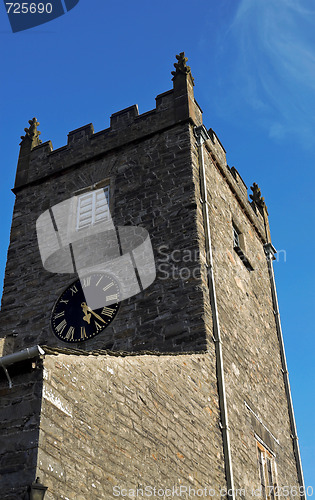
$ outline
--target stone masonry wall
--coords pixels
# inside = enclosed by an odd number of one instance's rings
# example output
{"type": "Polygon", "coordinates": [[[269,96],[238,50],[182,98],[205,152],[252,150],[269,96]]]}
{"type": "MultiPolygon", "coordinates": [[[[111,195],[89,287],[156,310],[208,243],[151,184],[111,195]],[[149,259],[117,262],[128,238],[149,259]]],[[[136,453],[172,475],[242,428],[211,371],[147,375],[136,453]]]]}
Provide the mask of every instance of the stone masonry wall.
{"type": "Polygon", "coordinates": [[[9,384],[2,368],[0,376],[0,396],[1,400],[0,411],[0,496],[1,500],[23,500],[28,487],[35,479],[35,475],[37,459],[39,434],[39,426],[41,407],[42,383],[42,369],[36,364],[32,366],[32,361],[28,361],[8,368],[12,383],[12,388],[9,388],[9,384]]]}
{"type": "MultiPolygon", "coordinates": [[[[138,488],[153,487],[164,489],[176,487],[199,488],[212,487],[216,489],[226,486],[225,480],[216,383],[214,354],[212,350],[209,354],[163,356],[105,356],[47,355],[44,361],[44,384],[37,474],[48,488],[47,500],[67,499],[72,500],[96,500],[114,498],[124,489],[130,490],[138,488]]],[[[175,494],[174,498],[189,498],[183,489],[181,496],[175,494]]],[[[133,498],[132,492],[126,498],[133,498]]]]}
{"type": "Polygon", "coordinates": [[[52,206],[72,196],[79,190],[107,179],[110,186],[110,207],[115,226],[138,225],[148,230],[153,246],[158,276],[152,286],[136,296],[124,301],[115,320],[105,331],[93,339],[76,347],[89,350],[102,349],[133,351],[157,350],[162,352],[185,351],[198,351],[206,349],[203,315],[202,293],[199,288],[200,276],[197,269],[194,278],[180,279],[173,276],[173,263],[169,264],[169,255],[174,250],[180,250],[180,266],[196,269],[196,262],[181,263],[184,250],[195,254],[198,249],[198,243],[194,208],[196,204],[190,161],[190,138],[189,125],[182,124],[142,142],[129,145],[119,151],[112,152],[99,159],[86,162],[55,177],[44,180],[37,186],[26,187],[17,193],[13,221],[2,305],[2,335],[15,335],[14,351],[36,343],[61,346],[62,342],[53,335],[50,328],[50,316],[55,302],[64,289],[76,279],[74,275],[48,273],[43,269],[38,249],[35,224],[39,215],[52,206]]]}
{"type": "MultiPolygon", "coordinates": [[[[214,272],[223,349],[223,356],[229,417],[231,432],[231,449],[235,483],[235,488],[244,488],[248,493],[253,488],[259,488],[260,484],[255,435],[256,433],[275,454],[278,470],[278,486],[298,487],[296,466],[293,451],[287,404],[281,367],[280,353],[275,324],[269,278],[266,259],[263,248],[265,241],[260,213],[255,213],[247,199],[246,192],[242,193],[227,167],[222,154],[220,158],[216,148],[209,139],[205,148],[205,164],[209,202],[209,212],[214,263],[214,272]],[[239,228],[245,237],[246,256],[255,270],[249,271],[233,248],[232,221],[239,228]],[[249,217],[258,219],[252,223],[249,217]]],[[[194,147],[193,160],[196,170],[198,157],[197,146],[194,147]]]]}

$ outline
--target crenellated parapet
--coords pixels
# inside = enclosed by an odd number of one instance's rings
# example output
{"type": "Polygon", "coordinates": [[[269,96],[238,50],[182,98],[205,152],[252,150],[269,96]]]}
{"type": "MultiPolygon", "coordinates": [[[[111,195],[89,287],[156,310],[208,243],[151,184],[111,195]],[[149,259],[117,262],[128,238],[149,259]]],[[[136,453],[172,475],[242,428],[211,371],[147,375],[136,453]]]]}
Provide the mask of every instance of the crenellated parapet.
{"type": "MultiPolygon", "coordinates": [[[[226,152],[220,140],[215,132],[211,129],[208,130],[209,139],[205,142],[205,146],[211,158],[211,160],[226,181],[230,189],[240,205],[243,211],[255,229],[261,240],[264,243],[271,241],[270,234],[267,209],[264,203],[264,199],[258,196],[256,188],[254,188],[254,194],[249,196],[253,200],[253,196],[255,197],[255,201],[250,202],[248,195],[248,189],[244,181],[235,166],[229,167],[226,160],[226,152]],[[262,209],[262,204],[264,204],[264,209],[262,209]]],[[[253,185],[258,187],[256,183],[253,185]]]]}
{"type": "MultiPolygon", "coordinates": [[[[25,135],[22,139],[14,190],[15,194],[26,186],[39,182],[63,171],[76,168],[85,162],[90,162],[100,157],[134,142],[146,139],[185,122],[189,123],[193,126],[202,126],[202,111],[194,96],[194,80],[184,52],[176,56],[175,69],[172,73],[173,88],[156,96],[156,105],[154,109],[140,114],[136,104],[112,114],[110,118],[110,127],[95,133],[92,122],[69,132],[66,145],[54,150],[51,141],[41,142],[39,138],[40,133],[37,128],[39,124],[35,118],[29,121],[30,127],[25,129],[25,135]]],[[[231,189],[263,240],[267,241],[270,236],[269,232],[267,208],[263,208],[263,199],[259,198],[255,187],[251,196],[252,202],[248,200],[247,187],[235,167],[230,168],[227,164],[225,150],[216,133],[210,128],[208,132],[209,138],[205,143],[214,163],[226,179],[231,189]]]]}
{"type": "Polygon", "coordinates": [[[67,168],[73,168],[83,161],[91,160],[96,156],[103,154],[137,140],[142,140],[159,132],[183,122],[188,121],[197,126],[202,124],[202,112],[194,97],[193,88],[193,80],[190,69],[186,64],[187,59],[182,52],[177,58],[176,69],[173,79],[173,89],[158,95],[156,99],[156,107],[150,111],[140,114],[136,104],[112,114],[110,121],[110,127],[94,134],[93,124],[89,124],[69,132],[67,145],[54,150],[50,141],[42,143],[38,140],[37,122],[34,118],[30,123],[30,129],[26,129],[25,140],[28,144],[27,155],[24,154],[24,144],[22,140],[14,192],[18,191],[27,185],[67,168]]]}

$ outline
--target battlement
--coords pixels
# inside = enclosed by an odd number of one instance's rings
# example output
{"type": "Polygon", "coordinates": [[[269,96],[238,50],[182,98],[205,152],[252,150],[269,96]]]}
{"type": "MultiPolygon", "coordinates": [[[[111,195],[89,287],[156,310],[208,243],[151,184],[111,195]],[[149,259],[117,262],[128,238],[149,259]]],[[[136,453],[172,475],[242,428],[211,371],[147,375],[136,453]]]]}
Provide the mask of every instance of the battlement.
{"type": "Polygon", "coordinates": [[[68,168],[73,167],[83,161],[91,160],[98,156],[135,141],[140,140],[183,122],[190,121],[193,125],[198,126],[202,124],[202,112],[194,97],[193,88],[193,79],[189,68],[186,64],[187,59],[182,52],[175,66],[177,70],[172,72],[173,76],[173,89],[160,94],[156,98],[156,108],[139,115],[138,105],[134,105],[114,113],[110,118],[110,127],[94,134],[94,125],[89,124],[69,132],[67,145],[54,150],[50,141],[43,143],[38,138],[40,134],[37,128],[39,124],[35,118],[31,120],[29,129],[25,129],[26,134],[22,139],[14,190],[15,194],[25,186],[68,168]]]}
{"type": "MultiPolygon", "coordinates": [[[[205,146],[210,156],[213,163],[217,168],[227,183],[231,191],[238,201],[238,202],[252,225],[254,226],[257,233],[263,243],[270,242],[270,236],[269,225],[267,215],[268,215],[266,206],[260,192],[258,196],[248,195],[248,189],[243,179],[235,167],[229,167],[226,160],[226,152],[220,140],[215,132],[210,128],[208,131],[209,139],[205,142],[205,146]],[[252,201],[248,200],[250,196],[252,201]]],[[[252,188],[253,194],[257,192],[256,186],[255,182],[252,188]]]]}
{"type": "Polygon", "coordinates": [[[140,140],[187,120],[197,126],[202,124],[202,118],[201,111],[196,102],[194,116],[175,99],[173,90],[156,96],[156,108],[140,115],[136,104],[113,114],[110,118],[110,127],[95,133],[93,124],[89,124],[69,132],[67,144],[53,151],[52,141],[47,141],[32,148],[28,153],[27,162],[18,163],[15,185],[13,191],[16,193],[26,185],[30,184],[57,172],[73,166],[83,161],[89,160],[132,142],[140,140]],[[175,116],[180,114],[177,112],[181,110],[181,118],[175,116]]]}
{"type": "MultiPolygon", "coordinates": [[[[110,127],[95,133],[92,122],[69,132],[66,145],[54,150],[50,140],[43,143],[39,140],[40,133],[37,129],[39,124],[35,118],[29,121],[30,127],[25,130],[26,134],[22,139],[15,184],[12,192],[17,193],[25,187],[32,184],[38,184],[51,176],[76,167],[85,162],[93,161],[110,152],[150,137],[186,122],[195,127],[202,126],[202,111],[194,97],[194,80],[191,74],[190,67],[186,65],[187,59],[182,52],[177,58],[178,62],[174,64],[176,71],[172,72],[173,88],[156,96],[156,104],[155,108],[139,115],[139,107],[135,104],[112,114],[110,118],[110,127]]],[[[232,191],[236,196],[260,235],[264,240],[264,215],[261,209],[257,210],[255,203],[251,203],[248,198],[247,187],[235,167],[230,168],[227,164],[225,150],[216,133],[210,128],[208,132],[209,138],[206,142],[206,146],[221,173],[226,179],[232,191]]]]}

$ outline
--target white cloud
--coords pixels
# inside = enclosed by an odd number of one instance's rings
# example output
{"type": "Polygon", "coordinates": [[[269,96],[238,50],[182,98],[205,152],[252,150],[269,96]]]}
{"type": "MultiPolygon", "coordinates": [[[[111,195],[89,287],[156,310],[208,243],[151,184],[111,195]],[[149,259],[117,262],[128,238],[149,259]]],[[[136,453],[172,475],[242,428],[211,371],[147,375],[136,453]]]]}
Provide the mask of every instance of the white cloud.
{"type": "Polygon", "coordinates": [[[226,32],[223,42],[224,47],[235,54],[230,64],[235,90],[243,102],[247,102],[250,107],[263,115],[264,122],[269,128],[271,136],[279,139],[294,132],[295,136],[299,135],[302,141],[307,143],[314,134],[315,120],[315,14],[315,2],[306,0],[241,0],[233,19],[226,32]]]}

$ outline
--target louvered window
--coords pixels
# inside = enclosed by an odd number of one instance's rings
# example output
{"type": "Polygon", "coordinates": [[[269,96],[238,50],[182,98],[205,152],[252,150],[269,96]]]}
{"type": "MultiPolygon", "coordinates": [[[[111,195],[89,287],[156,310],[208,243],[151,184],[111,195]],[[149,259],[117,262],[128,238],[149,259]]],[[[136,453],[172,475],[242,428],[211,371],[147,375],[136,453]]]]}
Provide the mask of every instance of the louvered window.
{"type": "Polygon", "coordinates": [[[233,246],[234,250],[238,255],[245,266],[249,271],[253,271],[254,269],[250,262],[249,261],[246,255],[246,251],[245,238],[244,234],[232,220],[232,224],[233,246]]]}
{"type": "Polygon", "coordinates": [[[265,500],[266,497],[266,489],[265,480],[264,461],[264,452],[260,449],[258,449],[258,459],[259,463],[260,479],[261,484],[262,496],[265,500]]]}
{"type": "Polygon", "coordinates": [[[270,496],[271,500],[274,500],[274,481],[272,467],[272,460],[269,458],[267,458],[267,467],[268,481],[270,488],[270,496]]]}
{"type": "Polygon", "coordinates": [[[93,225],[101,221],[105,220],[109,218],[109,186],[104,187],[104,188],[85,193],[78,197],[77,225],[77,230],[93,225]]]}
{"type": "Polygon", "coordinates": [[[261,443],[257,443],[258,449],[258,461],[260,480],[261,495],[263,499],[268,500],[275,500],[275,491],[277,490],[276,479],[276,467],[275,458],[261,443]]]}

